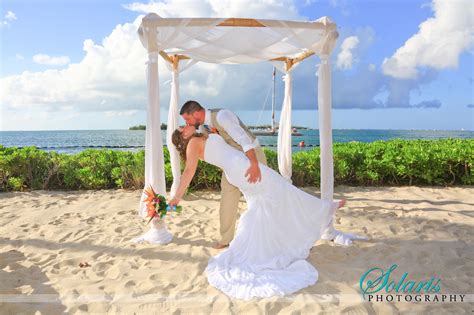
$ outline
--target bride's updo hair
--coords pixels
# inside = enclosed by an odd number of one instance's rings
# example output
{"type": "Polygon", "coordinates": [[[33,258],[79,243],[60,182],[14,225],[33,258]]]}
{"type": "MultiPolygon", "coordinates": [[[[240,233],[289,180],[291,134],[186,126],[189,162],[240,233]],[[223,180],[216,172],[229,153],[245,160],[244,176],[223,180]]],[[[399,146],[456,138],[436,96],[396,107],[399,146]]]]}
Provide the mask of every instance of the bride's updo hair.
{"type": "Polygon", "coordinates": [[[208,138],[206,134],[198,133],[194,133],[190,138],[186,139],[183,137],[183,133],[178,129],[177,129],[173,132],[172,137],[172,142],[178,151],[182,160],[186,162],[186,152],[189,141],[194,137],[203,137],[204,139],[208,138]]]}

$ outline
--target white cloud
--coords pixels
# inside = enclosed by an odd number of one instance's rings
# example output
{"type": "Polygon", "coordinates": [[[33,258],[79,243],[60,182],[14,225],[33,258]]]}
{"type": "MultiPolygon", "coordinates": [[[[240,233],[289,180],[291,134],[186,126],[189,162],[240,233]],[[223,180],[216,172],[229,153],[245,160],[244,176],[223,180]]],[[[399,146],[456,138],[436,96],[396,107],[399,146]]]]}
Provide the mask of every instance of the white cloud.
{"type": "Polygon", "coordinates": [[[52,57],[48,55],[42,54],[38,54],[33,56],[33,61],[38,64],[57,66],[59,66],[66,65],[70,63],[70,58],[66,56],[52,57]]]}
{"type": "Polygon", "coordinates": [[[358,47],[359,41],[359,40],[357,36],[352,36],[345,38],[342,44],[341,45],[341,50],[338,55],[337,57],[336,66],[341,69],[347,70],[352,68],[353,60],[354,62],[353,50],[358,47]]]}
{"type": "Polygon", "coordinates": [[[289,0],[277,1],[279,0],[250,0],[232,1],[212,0],[192,1],[166,0],[161,2],[155,1],[151,1],[148,3],[136,2],[129,4],[123,5],[123,7],[132,11],[146,14],[152,12],[156,13],[163,17],[234,17],[257,18],[265,18],[270,19],[274,18],[289,19],[299,19],[301,18],[293,1],[289,0]]]}
{"type": "Polygon", "coordinates": [[[330,0],[329,3],[332,7],[340,9],[342,14],[346,16],[350,15],[349,6],[349,1],[347,0],[330,0]]]}
{"type": "MultiPolygon", "coordinates": [[[[101,111],[126,108],[131,109],[143,107],[146,91],[145,70],[146,53],[137,36],[137,29],[142,17],[138,17],[134,22],[118,26],[100,44],[96,44],[91,40],[85,40],[83,46],[85,56],[80,62],[68,64],[64,69],[51,69],[41,72],[32,72],[26,71],[21,74],[0,78],[0,103],[2,107],[8,109],[31,108],[40,108],[47,111],[59,111],[64,105],[72,106],[79,111],[89,111],[94,110],[101,111]],[[106,103],[100,104],[103,99],[106,103]]],[[[54,63],[65,60],[60,59],[37,57],[35,61],[54,63]]]]}
{"type": "Polygon", "coordinates": [[[384,75],[381,71],[373,70],[368,64],[355,69],[354,73],[347,75],[347,72],[339,70],[333,71],[333,108],[342,109],[349,109],[354,108],[365,109],[388,108],[439,108],[443,104],[437,99],[418,101],[414,101],[412,94],[433,81],[436,77],[436,72],[432,70],[422,74],[417,80],[401,80],[384,75]]]}
{"type": "Polygon", "coordinates": [[[4,20],[11,20],[9,21],[17,20],[17,18],[15,14],[16,13],[11,12],[13,11],[8,11],[4,18],[6,19],[4,20]]]}
{"type": "Polygon", "coordinates": [[[126,110],[124,111],[105,111],[105,116],[108,117],[109,117],[130,116],[136,115],[139,112],[136,110],[126,110]]]}
{"type": "Polygon", "coordinates": [[[312,5],[318,1],[316,0],[304,0],[303,7],[306,7],[312,5]]]}
{"type": "Polygon", "coordinates": [[[152,12],[156,13],[162,17],[191,17],[208,16],[212,9],[209,3],[200,1],[171,1],[157,2],[151,1],[148,3],[136,2],[129,4],[123,5],[123,7],[129,10],[140,13],[146,14],[152,12]]]}
{"type": "MultiPolygon", "coordinates": [[[[83,44],[84,57],[80,62],[67,64],[64,69],[51,69],[40,72],[25,72],[21,74],[0,78],[0,109],[13,110],[29,108],[40,108],[45,111],[59,111],[66,106],[71,106],[77,111],[121,111],[145,109],[147,96],[146,87],[145,63],[147,58],[146,51],[138,39],[137,30],[143,16],[138,16],[134,22],[119,25],[100,43],[96,43],[91,40],[85,40],[83,44]]],[[[192,97],[208,104],[217,98],[224,103],[216,105],[225,106],[239,105],[252,108],[253,104],[249,102],[241,105],[238,100],[255,98],[261,91],[261,84],[269,84],[271,79],[258,81],[266,73],[258,73],[259,69],[272,68],[268,65],[254,65],[250,67],[226,66],[198,63],[189,70],[181,74],[181,100],[192,97]],[[251,88],[246,87],[250,81],[251,88]]],[[[210,0],[197,2],[169,1],[162,3],[145,4],[135,3],[126,6],[136,11],[150,11],[154,5],[161,16],[169,15],[190,16],[194,15],[213,16],[258,16],[266,18],[301,18],[291,2],[266,1],[248,2],[234,2],[224,5],[219,1],[210,0]]],[[[161,88],[160,99],[165,108],[169,100],[169,85],[164,84],[170,77],[169,72],[160,57],[159,70],[161,88]]],[[[50,62],[54,57],[36,59],[50,62]]]]}
{"type": "Polygon", "coordinates": [[[474,43],[474,2],[471,0],[434,0],[433,3],[434,16],[419,24],[419,31],[405,42],[403,46],[396,51],[393,56],[384,60],[382,66],[384,74],[397,78],[404,79],[412,79],[417,77],[419,67],[430,67],[435,69],[454,68],[458,65],[459,57],[462,53],[471,49],[474,43]]]}
{"type": "Polygon", "coordinates": [[[17,20],[16,14],[11,11],[7,11],[7,12],[5,15],[3,20],[0,20],[0,28],[6,27],[10,27],[10,22],[13,21],[17,20]]]}
{"type": "Polygon", "coordinates": [[[15,56],[16,60],[24,60],[25,59],[23,55],[19,54],[16,54],[15,56]]]}

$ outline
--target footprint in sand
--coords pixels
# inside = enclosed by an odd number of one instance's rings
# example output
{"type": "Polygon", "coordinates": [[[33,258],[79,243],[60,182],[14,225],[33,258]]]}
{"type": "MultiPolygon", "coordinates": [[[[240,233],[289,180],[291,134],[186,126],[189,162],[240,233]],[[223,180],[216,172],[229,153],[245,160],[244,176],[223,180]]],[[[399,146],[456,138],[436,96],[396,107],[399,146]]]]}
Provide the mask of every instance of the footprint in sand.
{"type": "Polygon", "coordinates": [[[105,271],[105,275],[107,278],[115,280],[119,278],[121,274],[120,269],[116,266],[112,266],[107,270],[105,271]]]}
{"type": "Polygon", "coordinates": [[[92,224],[95,223],[96,217],[90,217],[85,220],[82,221],[84,221],[88,224],[92,224]]]}
{"type": "Polygon", "coordinates": [[[190,236],[191,234],[191,232],[189,231],[184,232],[181,236],[180,234],[180,237],[186,238],[190,236]]]}
{"type": "Polygon", "coordinates": [[[93,269],[98,277],[103,277],[105,274],[109,269],[110,265],[114,265],[112,261],[108,261],[106,262],[101,262],[95,263],[93,269]]]}
{"type": "Polygon", "coordinates": [[[69,233],[65,236],[60,239],[59,238],[59,242],[63,242],[69,238],[73,233],[71,233],[73,232],[69,233]]]}
{"type": "Polygon", "coordinates": [[[177,224],[177,226],[191,225],[189,224],[193,223],[193,221],[189,219],[186,219],[177,224]]]}
{"type": "Polygon", "coordinates": [[[48,225],[59,225],[63,223],[63,220],[60,218],[58,218],[53,221],[48,222],[48,225]]]}
{"type": "Polygon", "coordinates": [[[361,305],[355,305],[357,306],[352,306],[344,308],[341,312],[341,314],[348,314],[352,315],[365,314],[376,314],[375,310],[371,307],[373,306],[361,305]]]}
{"type": "Polygon", "coordinates": [[[397,227],[393,226],[395,225],[390,225],[389,228],[391,232],[395,235],[399,234],[398,233],[397,227]]]}
{"type": "Polygon", "coordinates": [[[46,205],[45,208],[46,209],[51,208],[49,207],[55,206],[59,203],[55,202],[52,202],[52,203],[46,205]]]}

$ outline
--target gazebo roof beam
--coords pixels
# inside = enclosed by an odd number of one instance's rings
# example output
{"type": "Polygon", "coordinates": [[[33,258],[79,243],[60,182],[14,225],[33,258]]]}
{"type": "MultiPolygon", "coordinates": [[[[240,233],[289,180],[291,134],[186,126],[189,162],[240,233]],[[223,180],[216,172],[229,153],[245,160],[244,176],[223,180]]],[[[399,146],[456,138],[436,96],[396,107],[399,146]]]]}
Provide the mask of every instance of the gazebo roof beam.
{"type": "MultiPolygon", "coordinates": [[[[336,30],[336,24],[334,23],[327,24],[315,21],[312,22],[308,21],[288,21],[270,20],[260,19],[262,20],[239,18],[229,18],[217,24],[217,26],[224,27],[281,27],[283,22],[286,27],[307,29],[336,30]]],[[[142,21],[143,26],[148,27],[176,27],[181,25],[183,18],[150,18],[144,17],[142,21]]],[[[208,26],[210,21],[215,20],[216,22],[223,19],[213,18],[192,18],[186,26],[188,27],[197,26],[208,26]]]]}
{"type": "MultiPolygon", "coordinates": [[[[290,68],[294,65],[315,54],[316,53],[309,51],[307,51],[300,54],[293,58],[285,57],[280,57],[269,60],[272,61],[283,61],[288,63],[291,64],[290,68]]],[[[185,55],[177,54],[171,56],[166,53],[167,52],[161,51],[158,53],[167,61],[172,64],[176,63],[174,62],[179,62],[179,60],[183,60],[192,59],[192,58],[185,55]]]]}
{"type": "Polygon", "coordinates": [[[173,64],[173,60],[171,58],[166,52],[162,51],[160,51],[159,54],[167,61],[172,64],[173,64]]]}
{"type": "Polygon", "coordinates": [[[192,59],[189,57],[184,55],[180,55],[176,54],[169,56],[166,52],[162,51],[161,51],[158,53],[168,62],[173,65],[173,68],[177,69],[180,60],[188,59],[192,59]]]}
{"type": "Polygon", "coordinates": [[[255,19],[235,18],[230,18],[228,19],[227,19],[223,22],[219,23],[217,26],[241,27],[267,27],[255,19]]]}
{"type": "Polygon", "coordinates": [[[310,51],[306,51],[293,58],[286,57],[282,57],[271,59],[273,61],[283,61],[287,64],[286,65],[287,70],[291,69],[291,67],[309,57],[315,54],[315,53],[310,51]]]}

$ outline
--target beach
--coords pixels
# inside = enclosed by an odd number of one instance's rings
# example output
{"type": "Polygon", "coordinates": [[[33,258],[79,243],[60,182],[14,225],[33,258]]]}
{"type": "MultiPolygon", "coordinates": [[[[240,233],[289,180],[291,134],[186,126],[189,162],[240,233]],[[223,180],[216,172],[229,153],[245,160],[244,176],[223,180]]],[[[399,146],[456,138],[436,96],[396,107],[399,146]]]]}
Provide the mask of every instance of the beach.
{"type": "MultiPolygon", "coordinates": [[[[474,294],[474,190],[474,186],[444,187],[360,187],[336,186],[335,199],[347,198],[347,205],[337,212],[336,229],[368,236],[368,241],[357,241],[350,247],[338,246],[329,241],[318,241],[311,251],[308,259],[318,270],[319,278],[316,284],[287,297],[276,297],[246,301],[231,299],[208,284],[204,271],[210,257],[219,253],[212,245],[219,235],[218,211],[220,192],[200,191],[188,194],[181,203],[184,209],[180,216],[173,214],[168,221],[168,227],[175,239],[168,245],[135,244],[130,241],[149,229],[136,213],[141,191],[119,190],[79,191],[41,191],[0,193],[0,314],[117,313],[161,314],[202,313],[232,313],[255,314],[294,313],[395,314],[402,312],[425,313],[430,312],[454,314],[471,313],[474,308],[473,302],[367,302],[362,299],[359,286],[361,276],[371,268],[379,267],[385,270],[394,264],[398,266],[393,278],[398,279],[407,271],[409,278],[419,281],[434,276],[441,279],[440,294],[474,294]],[[84,267],[78,265],[86,262],[89,266],[84,267]]],[[[319,196],[318,187],[305,187],[305,191],[319,196]]],[[[245,211],[246,203],[241,198],[240,213],[245,211]]]]}

